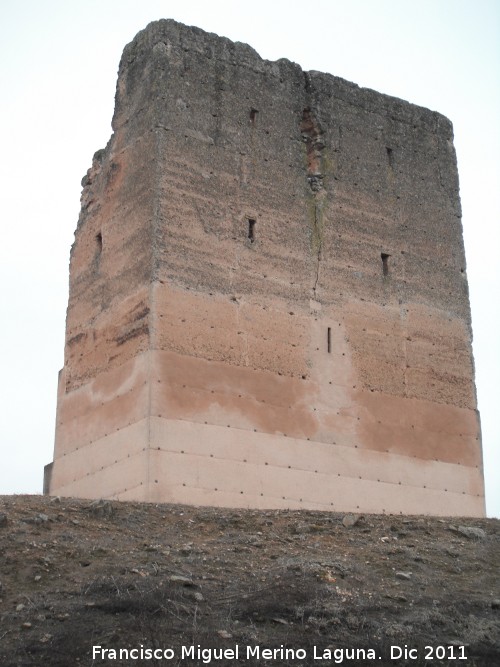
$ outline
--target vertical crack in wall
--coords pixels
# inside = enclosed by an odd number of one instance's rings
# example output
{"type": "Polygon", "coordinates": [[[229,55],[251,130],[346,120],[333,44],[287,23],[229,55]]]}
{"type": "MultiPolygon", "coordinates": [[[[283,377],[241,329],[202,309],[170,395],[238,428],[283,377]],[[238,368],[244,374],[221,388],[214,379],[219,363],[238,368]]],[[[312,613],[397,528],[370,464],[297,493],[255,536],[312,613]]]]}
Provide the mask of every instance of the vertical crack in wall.
{"type": "Polygon", "coordinates": [[[405,306],[403,306],[400,299],[400,316],[401,336],[403,360],[403,396],[408,398],[408,370],[409,366],[408,359],[408,342],[412,340],[409,335],[407,317],[408,319],[408,311],[405,306]]]}
{"type": "MultiPolygon", "coordinates": [[[[323,210],[326,193],[324,186],[324,162],[323,153],[325,146],[323,138],[324,133],[313,110],[313,103],[304,108],[300,125],[301,136],[306,148],[307,170],[307,179],[312,199],[312,249],[316,256],[316,271],[312,291],[315,299],[318,284],[323,242],[323,225],[324,221],[323,210]]],[[[309,74],[304,72],[305,79],[306,99],[310,99],[312,95],[312,88],[309,74]]]]}
{"type": "Polygon", "coordinates": [[[314,203],[314,216],[313,239],[313,248],[316,252],[316,269],[313,287],[313,293],[315,299],[316,297],[316,292],[319,279],[320,264],[321,260],[322,248],[322,211],[320,202],[316,201],[314,203]]]}

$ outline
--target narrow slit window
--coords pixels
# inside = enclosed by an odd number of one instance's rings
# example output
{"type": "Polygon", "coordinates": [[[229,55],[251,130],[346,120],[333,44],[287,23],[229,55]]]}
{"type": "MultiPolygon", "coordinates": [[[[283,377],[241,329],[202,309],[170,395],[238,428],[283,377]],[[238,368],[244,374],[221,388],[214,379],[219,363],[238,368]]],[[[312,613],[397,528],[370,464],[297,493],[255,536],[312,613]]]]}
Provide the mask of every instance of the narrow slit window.
{"type": "Polygon", "coordinates": [[[255,125],[257,120],[258,110],[253,108],[250,111],[250,121],[251,125],[255,125]]]}
{"type": "Polygon", "coordinates": [[[391,168],[393,168],[394,164],[394,160],[393,149],[389,147],[386,147],[387,156],[390,169],[391,168]]]}
{"type": "Polygon", "coordinates": [[[102,238],[102,233],[100,232],[96,235],[96,239],[97,255],[100,256],[102,252],[103,241],[102,238]]]}
{"type": "Polygon", "coordinates": [[[331,353],[331,327],[328,327],[327,330],[327,349],[328,353],[331,353]]]}
{"type": "Polygon", "coordinates": [[[256,220],[254,219],[249,218],[248,221],[248,238],[252,244],[255,240],[255,228],[256,220]]]}
{"type": "Polygon", "coordinates": [[[389,259],[390,255],[386,253],[381,253],[382,267],[384,277],[389,275],[389,259]]]}

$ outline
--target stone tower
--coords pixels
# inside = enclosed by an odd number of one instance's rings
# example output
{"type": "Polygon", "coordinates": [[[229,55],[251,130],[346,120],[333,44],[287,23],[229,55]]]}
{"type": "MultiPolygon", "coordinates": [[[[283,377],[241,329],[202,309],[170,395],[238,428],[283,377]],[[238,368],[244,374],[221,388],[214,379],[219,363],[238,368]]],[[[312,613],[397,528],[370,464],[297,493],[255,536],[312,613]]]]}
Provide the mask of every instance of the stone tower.
{"type": "Polygon", "coordinates": [[[306,72],[290,61],[264,62],[251,47],[164,19],[148,26],[125,49],[119,69],[112,137],[83,180],[82,207],[71,255],[64,369],[60,373],[54,462],[46,467],[45,491],[52,494],[240,507],[287,508],[483,516],[484,498],[479,418],[476,408],[470,317],[456,163],[450,122],[439,114],[316,71],[306,72]]]}

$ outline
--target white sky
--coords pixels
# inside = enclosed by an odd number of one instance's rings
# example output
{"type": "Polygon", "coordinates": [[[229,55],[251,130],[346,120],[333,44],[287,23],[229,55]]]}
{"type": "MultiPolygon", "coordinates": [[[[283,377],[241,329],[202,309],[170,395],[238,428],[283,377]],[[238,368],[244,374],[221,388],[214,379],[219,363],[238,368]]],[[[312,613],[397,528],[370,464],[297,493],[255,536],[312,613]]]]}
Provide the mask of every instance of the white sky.
{"type": "Polygon", "coordinates": [[[335,0],[296,1],[224,0],[0,0],[0,126],[3,157],[0,163],[0,296],[0,406],[0,494],[41,492],[43,465],[52,460],[58,369],[63,365],[64,329],[67,294],[69,252],[79,212],[80,180],[90,166],[93,153],[106,144],[110,136],[118,63],[124,46],[153,19],[172,18],[252,45],[262,57],[272,60],[285,57],[308,69],[324,71],[441,112],[453,121],[458,158],[468,272],[472,309],[478,395],[482,421],[488,515],[500,517],[500,422],[499,417],[500,331],[500,85],[500,3],[496,0],[335,0]]]}

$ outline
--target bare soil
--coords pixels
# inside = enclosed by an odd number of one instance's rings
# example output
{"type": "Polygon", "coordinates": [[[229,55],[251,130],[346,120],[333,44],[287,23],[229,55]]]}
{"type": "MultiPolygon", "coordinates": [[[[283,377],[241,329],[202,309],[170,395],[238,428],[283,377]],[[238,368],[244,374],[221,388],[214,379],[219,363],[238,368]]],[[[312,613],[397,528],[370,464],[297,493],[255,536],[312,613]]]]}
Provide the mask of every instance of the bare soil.
{"type": "Polygon", "coordinates": [[[492,519],[441,519],[416,516],[367,515],[363,517],[319,512],[238,510],[22,496],[0,496],[0,667],[65,667],[99,665],[331,665],[364,665],[459,665],[492,667],[500,664],[500,521],[492,519]],[[119,659],[118,649],[140,649],[171,649],[170,658],[119,659]],[[92,646],[117,650],[116,660],[112,654],[92,656],[92,646]],[[192,647],[194,652],[183,656],[181,647],[192,647]],[[226,654],[206,653],[208,649],[226,650],[226,654]],[[264,649],[279,649],[271,659],[264,649]],[[247,646],[262,653],[247,655],[247,646]]]}

